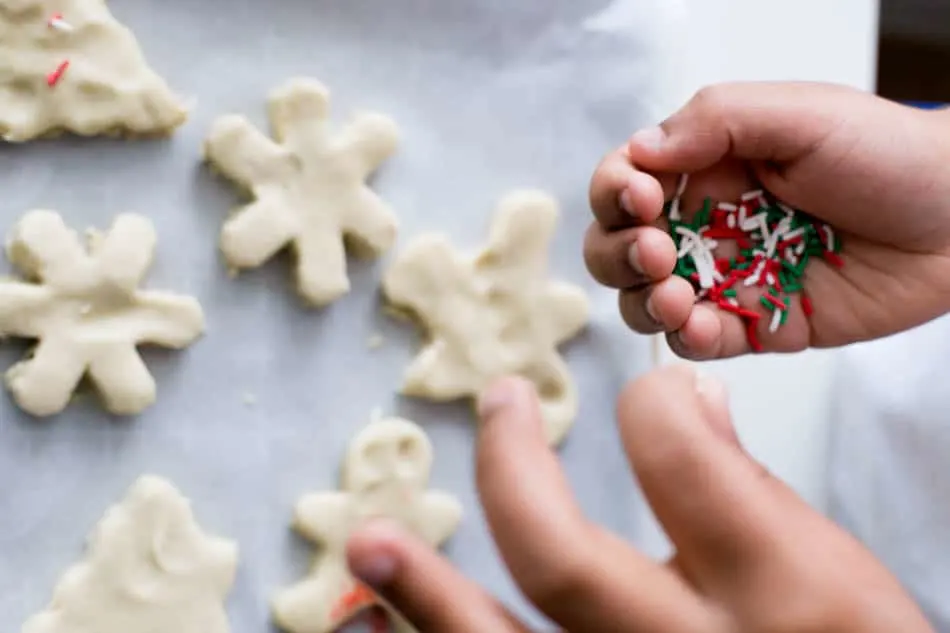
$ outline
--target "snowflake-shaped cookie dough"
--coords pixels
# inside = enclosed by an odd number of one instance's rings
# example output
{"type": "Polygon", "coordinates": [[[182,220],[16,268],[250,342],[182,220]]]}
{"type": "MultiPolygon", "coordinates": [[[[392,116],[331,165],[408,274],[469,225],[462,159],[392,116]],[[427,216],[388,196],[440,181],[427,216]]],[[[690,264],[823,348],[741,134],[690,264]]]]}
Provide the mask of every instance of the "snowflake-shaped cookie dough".
{"type": "MultiPolygon", "coordinates": [[[[377,419],[360,433],[351,444],[343,466],[340,492],[315,493],[304,496],[295,509],[295,528],[322,547],[310,576],[302,582],[279,593],[273,603],[275,618],[280,626],[291,633],[329,633],[351,619],[361,610],[378,604],[379,600],[364,586],[358,583],[348,571],[345,552],[347,539],[356,528],[375,518],[386,518],[395,521],[434,547],[440,546],[455,532],[461,517],[461,505],[446,493],[426,491],[432,460],[432,449],[427,437],[417,425],[401,419],[377,419]]],[[[400,631],[414,630],[397,614],[391,614],[400,631]]]]}
{"type": "Polygon", "coordinates": [[[67,572],[57,586],[49,608],[28,620],[21,633],[148,633],[164,631],[179,633],[229,633],[229,625],[223,604],[234,580],[237,562],[237,548],[235,543],[207,535],[196,522],[187,500],[169,482],[147,475],[136,482],[124,500],[108,511],[90,538],[85,559],[67,572]]]}
{"type": "Polygon", "coordinates": [[[0,136],[7,141],[20,142],[65,131],[87,136],[103,134],[162,135],[170,133],[185,121],[187,113],[167,85],[148,65],[133,34],[111,15],[104,0],[0,0],[0,136]]]}
{"type": "Polygon", "coordinates": [[[181,349],[196,340],[204,330],[204,317],[199,303],[191,297],[136,289],[150,267],[156,243],[154,228],[147,218],[130,214],[119,215],[106,235],[90,230],[87,251],[76,233],[69,229],[56,212],[39,210],[26,214],[15,227],[7,245],[8,258],[27,276],[26,282],[10,279],[0,281],[0,335],[36,339],[38,344],[30,357],[11,367],[5,378],[17,404],[35,416],[53,415],[63,410],[82,377],[87,374],[103,397],[107,410],[117,414],[139,413],[155,401],[156,389],[154,380],[135,347],[141,343],[181,349]]]}
{"type": "Polygon", "coordinates": [[[239,210],[225,223],[220,244],[227,263],[235,269],[257,268],[289,244],[295,252],[298,292],[307,302],[319,306],[330,303],[349,291],[344,244],[345,237],[361,252],[378,255],[390,248],[395,239],[398,224],[392,210],[366,185],[366,180],[396,149],[398,135],[395,123],[380,114],[360,114],[339,133],[332,133],[329,124],[329,93],[320,83],[297,78],[271,94],[269,112],[275,143],[257,130],[245,118],[234,115],[222,117],[214,124],[205,146],[206,160],[226,177],[250,192],[255,201],[239,210]]]}
{"type": "Polygon", "coordinates": [[[546,279],[547,253],[559,214],[556,201],[542,192],[523,191],[510,194],[501,202],[494,218],[487,248],[473,259],[459,255],[444,236],[423,235],[401,253],[385,276],[382,290],[393,307],[410,312],[427,331],[430,340],[408,368],[403,388],[404,394],[442,401],[475,396],[495,378],[518,373],[537,384],[551,443],[560,443],[577,415],[578,399],[572,377],[556,347],[581,332],[589,317],[589,303],[581,288],[546,279]]]}

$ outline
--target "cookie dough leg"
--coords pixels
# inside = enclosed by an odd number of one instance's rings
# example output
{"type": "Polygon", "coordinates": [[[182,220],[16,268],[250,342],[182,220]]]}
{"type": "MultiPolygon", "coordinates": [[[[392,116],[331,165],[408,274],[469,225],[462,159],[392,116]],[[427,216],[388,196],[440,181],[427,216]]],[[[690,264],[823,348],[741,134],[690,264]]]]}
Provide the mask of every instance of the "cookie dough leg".
{"type": "Polygon", "coordinates": [[[265,199],[246,206],[225,223],[221,236],[221,249],[229,265],[241,269],[258,267],[271,258],[294,238],[297,232],[297,224],[279,200],[265,199]]]}
{"type": "Polygon", "coordinates": [[[470,396],[484,380],[461,359],[454,358],[443,341],[436,341],[425,347],[405,371],[403,393],[406,395],[431,399],[437,401],[451,401],[470,396]]]}
{"type": "Polygon", "coordinates": [[[36,347],[31,358],[21,361],[9,369],[6,375],[6,381],[14,399],[21,408],[33,415],[42,417],[57,414],[65,409],[86,369],[86,357],[66,342],[52,338],[46,338],[36,347]]]}
{"type": "Polygon", "coordinates": [[[156,395],[156,387],[154,379],[136,349],[131,344],[125,345],[116,344],[100,353],[91,363],[89,369],[90,377],[103,397],[107,410],[118,415],[130,415],[138,413],[154,403],[156,395]]]}
{"type": "Polygon", "coordinates": [[[326,231],[315,230],[305,232],[298,237],[296,244],[297,266],[296,270],[299,294],[307,301],[318,306],[329,304],[349,291],[350,283],[347,275],[346,258],[343,241],[337,236],[326,231]]]}

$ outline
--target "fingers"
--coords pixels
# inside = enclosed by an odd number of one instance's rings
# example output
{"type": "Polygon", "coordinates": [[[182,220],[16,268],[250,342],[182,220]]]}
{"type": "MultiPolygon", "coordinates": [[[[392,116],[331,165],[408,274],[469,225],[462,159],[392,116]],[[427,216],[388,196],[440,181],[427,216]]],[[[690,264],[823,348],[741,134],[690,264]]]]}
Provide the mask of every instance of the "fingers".
{"type": "Polygon", "coordinates": [[[711,614],[681,578],[585,520],[573,500],[569,486],[555,456],[547,444],[537,399],[531,384],[519,379],[504,379],[491,386],[480,398],[479,410],[482,421],[477,456],[477,480],[485,514],[500,553],[521,590],[542,611],[568,631],[626,631],[661,632],[676,630],[707,632],[711,614]]]}
{"type": "Polygon", "coordinates": [[[585,237],[584,254],[588,269],[593,277],[602,284],[614,288],[628,288],[649,282],[662,280],[671,275],[676,264],[676,251],[674,243],[667,233],[655,227],[640,227],[607,233],[600,224],[595,222],[591,224],[585,237]]]}
{"type": "MultiPolygon", "coordinates": [[[[607,155],[593,176],[590,188],[590,202],[592,210],[597,220],[606,231],[632,226],[636,223],[647,224],[655,222],[661,215],[665,196],[663,186],[655,177],[639,171],[632,166],[626,147],[607,155]]],[[[668,178],[668,186],[672,189],[672,180],[668,178]]]]}
{"type": "Polygon", "coordinates": [[[634,164],[651,171],[694,172],[708,168],[727,156],[745,160],[784,162],[793,161],[816,149],[840,124],[845,114],[840,106],[842,98],[849,99],[861,93],[847,88],[804,83],[732,83],[711,86],[699,91],[690,102],[658,127],[642,131],[633,136],[628,150],[634,164]]]}
{"type": "Polygon", "coordinates": [[[619,400],[618,413],[621,434],[626,450],[649,503],[678,551],[678,562],[700,586],[710,586],[725,573],[738,575],[744,565],[752,566],[768,556],[806,508],[742,450],[735,438],[723,392],[708,380],[699,384],[692,370],[682,367],[671,367],[653,373],[629,385],[619,400]]]}
{"type": "Polygon", "coordinates": [[[502,633],[528,633],[509,612],[481,589],[463,577],[443,558],[423,542],[405,533],[397,526],[388,522],[377,522],[368,525],[353,535],[348,543],[347,552],[350,567],[354,575],[382,596],[392,607],[410,621],[420,633],[441,633],[448,631],[463,633],[480,633],[487,631],[502,633]]]}

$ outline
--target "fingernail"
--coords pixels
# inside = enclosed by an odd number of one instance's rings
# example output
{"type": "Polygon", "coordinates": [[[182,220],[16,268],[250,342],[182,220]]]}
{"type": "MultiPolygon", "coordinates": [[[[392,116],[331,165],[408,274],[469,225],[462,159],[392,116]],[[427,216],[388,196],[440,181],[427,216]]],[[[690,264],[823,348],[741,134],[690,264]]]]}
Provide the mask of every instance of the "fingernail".
{"type": "Polygon", "coordinates": [[[631,215],[635,215],[635,212],[632,193],[629,188],[623,190],[621,194],[620,199],[621,206],[627,213],[631,215]]]}
{"type": "Polygon", "coordinates": [[[653,127],[640,130],[631,137],[630,144],[654,151],[659,150],[666,139],[666,134],[660,126],[653,127]]]}
{"type": "Polygon", "coordinates": [[[363,582],[375,589],[380,589],[392,583],[395,577],[397,565],[396,558],[389,554],[381,552],[355,562],[351,571],[357,577],[363,582]]]}
{"type": "Polygon", "coordinates": [[[628,261],[631,267],[635,272],[643,274],[643,269],[640,261],[638,245],[637,242],[633,242],[628,249],[628,261]]]}
{"type": "Polygon", "coordinates": [[[508,408],[515,400],[518,396],[518,384],[516,379],[512,378],[502,378],[495,381],[482,391],[478,399],[477,409],[479,417],[484,420],[492,417],[501,411],[508,408]]]}
{"type": "Polygon", "coordinates": [[[696,381],[695,386],[698,393],[708,404],[715,406],[720,406],[724,404],[728,404],[728,393],[726,385],[719,379],[713,376],[701,372],[696,375],[696,381]]]}

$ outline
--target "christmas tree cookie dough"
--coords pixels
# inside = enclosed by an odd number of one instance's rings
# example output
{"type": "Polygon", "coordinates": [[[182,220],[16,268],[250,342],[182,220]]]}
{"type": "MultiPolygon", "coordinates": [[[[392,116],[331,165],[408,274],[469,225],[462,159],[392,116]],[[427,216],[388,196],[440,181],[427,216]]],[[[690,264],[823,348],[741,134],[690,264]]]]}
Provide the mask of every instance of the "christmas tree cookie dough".
{"type": "Polygon", "coordinates": [[[156,477],[142,477],[131,489],[124,500],[110,509],[95,529],[89,541],[85,558],[66,572],[56,587],[49,607],[26,622],[20,633],[228,633],[229,625],[223,604],[234,580],[237,562],[237,548],[234,543],[205,534],[195,520],[187,500],[169,483],[156,477]]]}
{"type": "Polygon", "coordinates": [[[556,226],[558,211],[556,201],[542,192],[522,191],[509,194],[500,204],[493,221],[487,247],[475,258],[461,256],[442,235],[422,235],[398,256],[383,280],[383,292],[392,306],[415,317],[427,331],[429,340],[405,373],[404,394],[441,401],[477,396],[494,378],[517,373],[533,381],[537,386],[551,443],[560,443],[574,421],[578,408],[578,398],[571,374],[556,347],[576,335],[585,327],[589,317],[589,302],[579,287],[546,279],[548,247],[556,226]]]}
{"type": "Polygon", "coordinates": [[[36,416],[52,415],[64,410],[82,377],[86,374],[101,394],[108,410],[116,414],[136,414],[153,403],[156,395],[155,381],[135,348],[141,343],[181,349],[196,340],[205,329],[202,308],[192,297],[137,289],[151,263],[157,239],[152,224],[145,217],[129,214],[118,215],[108,233],[89,232],[87,247],[56,212],[40,210],[28,213],[17,223],[7,244],[7,256],[23,272],[26,280],[0,279],[0,336],[36,339],[38,344],[30,356],[9,369],[5,379],[19,407],[36,416]]]}
{"type": "Polygon", "coordinates": [[[20,142],[65,131],[86,136],[105,134],[168,135],[185,121],[187,113],[166,84],[148,65],[132,33],[112,17],[104,0],[0,0],[0,135],[7,141],[20,142]]]}
{"type": "Polygon", "coordinates": [[[296,78],[271,94],[269,111],[274,140],[270,140],[243,117],[229,114],[216,121],[205,143],[205,157],[212,167],[250,194],[254,202],[241,208],[225,223],[221,236],[221,248],[228,264],[235,270],[257,268],[289,245],[296,255],[296,276],[299,294],[310,304],[322,307],[349,292],[344,237],[360,253],[378,255],[389,249],[395,240],[398,224],[392,211],[366,184],[367,179],[396,149],[398,138],[397,127],[388,117],[372,113],[359,114],[339,132],[333,132],[329,124],[329,93],[320,83],[296,78]]]}
{"type": "MultiPolygon", "coordinates": [[[[348,537],[357,527],[374,518],[384,518],[395,521],[434,547],[440,546],[455,532],[461,517],[461,505],[446,493],[426,491],[432,460],[432,449],[428,438],[416,424],[400,419],[377,419],[360,433],[351,444],[342,469],[341,491],[308,494],[299,501],[295,514],[295,529],[322,547],[310,575],[298,584],[279,593],[273,603],[275,619],[282,628],[291,633],[331,633],[366,608],[379,605],[379,599],[350,575],[345,558],[345,547],[348,537]]],[[[399,631],[413,631],[411,627],[396,614],[391,614],[399,631]]]]}

